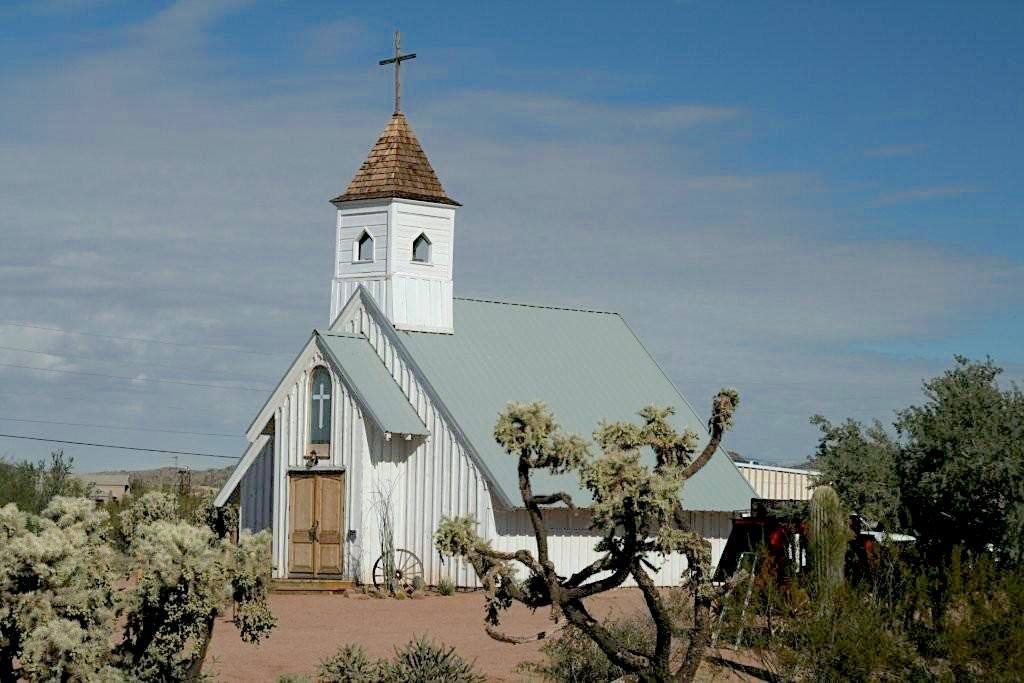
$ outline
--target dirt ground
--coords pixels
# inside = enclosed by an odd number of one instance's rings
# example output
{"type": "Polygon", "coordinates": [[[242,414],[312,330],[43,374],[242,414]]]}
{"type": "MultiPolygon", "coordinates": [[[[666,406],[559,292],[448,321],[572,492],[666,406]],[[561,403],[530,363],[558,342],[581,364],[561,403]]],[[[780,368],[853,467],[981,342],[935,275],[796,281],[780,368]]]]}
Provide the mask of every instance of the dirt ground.
{"type": "MultiPolygon", "coordinates": [[[[519,662],[539,658],[540,642],[518,645],[498,643],[487,636],[483,629],[483,593],[469,592],[446,597],[431,595],[416,599],[399,600],[371,598],[358,593],[338,594],[273,594],[269,601],[279,624],[268,639],[255,646],[244,644],[228,618],[218,619],[204,670],[222,682],[274,681],[284,673],[303,674],[312,678],[320,659],[331,655],[342,645],[354,642],[362,644],[371,657],[391,656],[394,648],[422,633],[455,649],[463,658],[475,661],[477,668],[494,681],[522,681],[524,677],[511,671],[519,662]]],[[[593,598],[587,602],[595,616],[626,615],[642,608],[642,598],[636,590],[620,589],[593,598]]],[[[516,604],[502,621],[505,632],[524,635],[552,629],[547,612],[532,613],[516,604]]],[[[715,681],[738,681],[751,679],[722,674],[713,676],[715,681]]]]}

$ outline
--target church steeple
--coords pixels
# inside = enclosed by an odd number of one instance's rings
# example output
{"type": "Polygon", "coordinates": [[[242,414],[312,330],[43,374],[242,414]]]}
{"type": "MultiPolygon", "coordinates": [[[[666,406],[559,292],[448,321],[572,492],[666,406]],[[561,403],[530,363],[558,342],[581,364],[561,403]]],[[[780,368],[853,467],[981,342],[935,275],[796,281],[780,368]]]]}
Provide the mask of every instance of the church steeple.
{"type": "Polygon", "coordinates": [[[394,57],[380,61],[380,65],[393,64],[395,69],[395,105],[392,117],[344,193],[331,200],[337,209],[336,258],[331,293],[331,322],[361,285],[368,290],[397,329],[453,334],[453,257],[455,210],[460,204],[448,196],[400,109],[400,84],[399,69],[402,61],[413,59],[415,54],[401,55],[400,36],[396,31],[394,57]]]}
{"type": "Polygon", "coordinates": [[[394,198],[413,199],[457,206],[461,205],[447,196],[436,174],[403,114],[396,111],[343,194],[331,199],[334,204],[367,199],[394,198]]]}

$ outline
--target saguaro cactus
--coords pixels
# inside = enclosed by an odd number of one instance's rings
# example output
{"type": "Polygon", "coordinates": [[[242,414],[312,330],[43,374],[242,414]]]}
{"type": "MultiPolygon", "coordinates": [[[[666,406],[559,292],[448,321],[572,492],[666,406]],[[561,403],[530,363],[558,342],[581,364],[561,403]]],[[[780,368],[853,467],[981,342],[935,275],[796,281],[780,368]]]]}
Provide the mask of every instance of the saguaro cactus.
{"type": "Polygon", "coordinates": [[[828,486],[819,486],[814,490],[809,507],[809,523],[807,532],[809,547],[809,557],[815,593],[819,599],[826,600],[842,582],[846,550],[850,536],[849,521],[848,515],[843,509],[838,496],[834,489],[828,486]]]}

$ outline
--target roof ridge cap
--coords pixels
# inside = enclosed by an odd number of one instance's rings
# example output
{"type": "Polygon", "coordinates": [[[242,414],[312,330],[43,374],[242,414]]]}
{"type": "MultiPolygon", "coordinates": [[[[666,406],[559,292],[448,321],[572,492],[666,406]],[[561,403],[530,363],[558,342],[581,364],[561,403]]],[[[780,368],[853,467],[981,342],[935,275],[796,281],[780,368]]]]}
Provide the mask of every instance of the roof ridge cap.
{"type": "Polygon", "coordinates": [[[459,300],[515,306],[555,310],[590,313],[608,315],[622,316],[618,311],[616,311],[583,308],[581,307],[561,306],[538,304],[491,299],[472,297],[461,297],[455,296],[454,299],[459,300]]]}

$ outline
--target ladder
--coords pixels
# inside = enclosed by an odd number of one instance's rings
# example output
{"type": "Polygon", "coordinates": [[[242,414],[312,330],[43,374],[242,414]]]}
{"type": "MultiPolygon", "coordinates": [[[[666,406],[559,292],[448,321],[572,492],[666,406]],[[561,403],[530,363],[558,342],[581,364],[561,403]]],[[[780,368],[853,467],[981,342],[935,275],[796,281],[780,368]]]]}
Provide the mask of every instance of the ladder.
{"type": "MultiPolygon", "coordinates": [[[[743,569],[745,559],[749,562],[749,573],[746,583],[746,590],[743,605],[741,610],[738,629],[733,646],[739,648],[742,639],[743,629],[743,620],[749,605],[757,569],[757,554],[748,550],[740,555],[736,570],[733,576],[737,576],[743,569]]],[[[714,648],[721,633],[724,623],[724,619],[729,608],[729,604],[724,604],[720,612],[717,624],[711,640],[711,647],[714,648]]],[[[738,585],[726,593],[727,598],[738,585]]]]}

